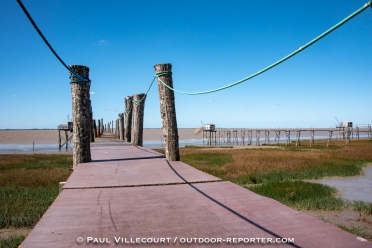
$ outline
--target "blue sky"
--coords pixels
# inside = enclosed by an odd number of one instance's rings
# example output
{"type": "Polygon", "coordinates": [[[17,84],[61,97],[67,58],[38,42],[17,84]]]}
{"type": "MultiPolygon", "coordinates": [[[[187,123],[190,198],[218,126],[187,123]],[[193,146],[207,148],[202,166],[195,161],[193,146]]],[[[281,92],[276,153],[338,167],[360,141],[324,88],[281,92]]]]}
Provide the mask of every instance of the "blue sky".
{"type": "MultiPolygon", "coordinates": [[[[25,6],[47,39],[66,64],[78,64],[90,67],[91,97],[95,118],[103,118],[105,122],[116,119],[119,113],[124,111],[124,97],[139,93],[145,93],[154,76],[153,65],[160,63],[171,63],[173,67],[173,79],[175,88],[184,91],[204,91],[227,85],[255,73],[297,49],[364,5],[368,0],[328,0],[324,1],[268,0],[264,1],[244,0],[153,1],[31,0],[22,0],[25,6]]],[[[196,96],[175,94],[178,126],[184,128],[200,126],[200,122],[215,123],[217,127],[329,127],[335,125],[335,119],[352,121],[356,124],[372,124],[371,97],[372,33],[370,27],[372,20],[372,8],[368,9],[317,43],[280,65],[257,77],[229,89],[215,93],[196,96]]],[[[0,1],[0,30],[1,34],[0,79],[0,129],[54,128],[58,125],[67,121],[67,115],[71,116],[71,95],[68,72],[53,55],[36,32],[15,0],[0,1]]],[[[148,94],[145,106],[145,128],[161,128],[159,99],[156,84],[148,94]]]]}

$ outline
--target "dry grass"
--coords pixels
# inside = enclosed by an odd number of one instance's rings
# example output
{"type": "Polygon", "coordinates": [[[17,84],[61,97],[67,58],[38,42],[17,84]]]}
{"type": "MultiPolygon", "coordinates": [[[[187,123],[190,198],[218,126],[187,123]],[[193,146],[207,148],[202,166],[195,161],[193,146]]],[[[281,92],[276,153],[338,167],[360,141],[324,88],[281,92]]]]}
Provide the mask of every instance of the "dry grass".
{"type": "Polygon", "coordinates": [[[66,168],[71,167],[72,163],[72,154],[0,154],[0,171],[12,169],[22,168],[31,169],[46,169],[54,167],[66,168]]]}
{"type": "Polygon", "coordinates": [[[57,187],[60,181],[64,181],[68,178],[71,173],[68,169],[61,168],[41,169],[28,169],[23,168],[17,169],[12,170],[2,171],[0,175],[0,187],[4,187],[7,186],[12,185],[12,187],[25,187],[29,188],[42,187],[47,187],[52,186],[57,187]]]}
{"type": "Polygon", "coordinates": [[[352,140],[350,147],[345,147],[345,140],[333,141],[332,148],[326,148],[326,141],[316,141],[317,146],[310,147],[304,145],[299,147],[291,146],[280,149],[228,149],[215,151],[211,150],[190,149],[181,149],[180,152],[182,161],[209,173],[240,184],[251,183],[261,183],[266,181],[275,177],[279,180],[290,179],[313,179],[328,176],[341,176],[358,175],[365,164],[372,162],[372,140],[352,140]],[[218,156],[222,154],[232,158],[225,161],[225,163],[216,166],[211,162],[209,157],[218,156]]]}

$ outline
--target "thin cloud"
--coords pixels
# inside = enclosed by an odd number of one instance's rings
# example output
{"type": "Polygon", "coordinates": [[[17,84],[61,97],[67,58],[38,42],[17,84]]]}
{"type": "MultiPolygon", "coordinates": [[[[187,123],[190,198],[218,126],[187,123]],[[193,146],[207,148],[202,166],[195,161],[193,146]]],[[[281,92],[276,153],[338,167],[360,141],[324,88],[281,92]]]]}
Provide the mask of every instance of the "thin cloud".
{"type": "Polygon", "coordinates": [[[212,100],[208,100],[209,103],[210,101],[210,103],[214,101],[212,100]]]}
{"type": "Polygon", "coordinates": [[[14,94],[10,96],[12,97],[15,98],[13,97],[17,97],[19,96],[14,94]]]}
{"type": "Polygon", "coordinates": [[[90,92],[90,95],[94,95],[96,93],[94,92],[90,92]]]}
{"type": "Polygon", "coordinates": [[[111,43],[107,40],[101,39],[103,40],[96,41],[98,42],[93,43],[93,45],[104,46],[109,46],[110,44],[111,43]]]}

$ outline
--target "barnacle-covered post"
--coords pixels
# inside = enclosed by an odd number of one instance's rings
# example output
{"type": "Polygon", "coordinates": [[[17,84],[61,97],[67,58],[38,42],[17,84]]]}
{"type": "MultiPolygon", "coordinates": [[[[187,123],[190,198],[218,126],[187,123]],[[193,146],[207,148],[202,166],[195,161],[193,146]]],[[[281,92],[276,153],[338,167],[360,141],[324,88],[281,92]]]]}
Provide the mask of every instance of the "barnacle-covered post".
{"type": "Polygon", "coordinates": [[[121,113],[119,115],[118,113],[119,127],[119,140],[124,140],[124,115],[125,114],[121,113]]]}
{"type": "Polygon", "coordinates": [[[89,100],[90,108],[90,131],[91,129],[90,140],[91,142],[95,142],[94,126],[93,121],[93,114],[91,100],[89,100]]]}
{"type": "Polygon", "coordinates": [[[97,128],[96,121],[97,120],[93,119],[93,131],[95,139],[97,136],[97,128]]]}
{"type": "Polygon", "coordinates": [[[125,107],[125,123],[124,138],[126,142],[131,142],[132,120],[132,109],[133,105],[132,100],[133,102],[133,98],[132,96],[128,96],[124,99],[125,107]]]}
{"type": "Polygon", "coordinates": [[[144,109],[146,97],[146,95],[142,93],[140,94],[134,94],[133,97],[133,112],[132,131],[132,135],[131,139],[132,141],[132,145],[137,146],[143,146],[143,133],[144,113],[144,109]]]}
{"type": "Polygon", "coordinates": [[[82,163],[91,162],[90,144],[91,128],[90,103],[90,88],[89,71],[89,67],[78,65],[70,65],[71,70],[75,72],[77,75],[71,72],[70,73],[72,99],[73,141],[74,145],[73,154],[73,167],[75,168],[78,164],[82,163]],[[79,75],[80,77],[76,76],[79,75]]]}
{"type": "Polygon", "coordinates": [[[165,154],[168,161],[180,161],[179,150],[179,139],[178,132],[176,115],[175,102],[174,91],[163,85],[165,84],[173,89],[172,72],[171,74],[172,64],[158,64],[154,66],[156,74],[158,78],[158,87],[160,103],[160,109],[162,121],[163,137],[164,142],[165,146],[165,154]]]}
{"type": "Polygon", "coordinates": [[[101,136],[100,133],[101,122],[99,118],[98,120],[98,126],[96,130],[97,134],[97,137],[100,137],[101,136]]]}

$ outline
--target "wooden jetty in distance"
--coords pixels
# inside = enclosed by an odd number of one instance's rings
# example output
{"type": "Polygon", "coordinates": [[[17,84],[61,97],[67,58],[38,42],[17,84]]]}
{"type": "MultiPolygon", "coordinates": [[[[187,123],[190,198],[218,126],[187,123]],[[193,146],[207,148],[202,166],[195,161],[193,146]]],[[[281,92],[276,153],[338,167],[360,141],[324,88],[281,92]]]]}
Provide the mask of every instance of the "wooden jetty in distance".
{"type": "Polygon", "coordinates": [[[332,142],[332,139],[343,139],[346,141],[346,145],[350,145],[350,140],[355,138],[359,139],[363,133],[365,138],[372,138],[372,125],[367,125],[362,127],[356,127],[320,128],[242,128],[228,129],[222,128],[211,130],[203,130],[203,144],[208,145],[220,146],[225,145],[229,146],[232,145],[253,145],[253,140],[255,140],[255,145],[260,146],[262,137],[264,134],[264,144],[274,144],[279,145],[282,141],[282,134],[284,134],[285,143],[288,147],[291,143],[291,140],[296,140],[295,146],[301,146],[301,140],[310,140],[310,146],[314,145],[316,134],[323,134],[320,139],[327,140],[327,146],[331,146],[332,142]],[[305,139],[303,135],[304,133],[308,135],[305,139]]]}
{"type": "Polygon", "coordinates": [[[115,247],[119,246],[142,247],[177,246],[198,247],[228,247],[232,245],[236,247],[270,247],[275,243],[274,247],[371,247],[371,243],[328,223],[290,208],[272,199],[261,196],[233,183],[217,178],[178,161],[169,161],[161,154],[149,149],[132,145],[126,142],[117,140],[117,136],[110,133],[105,133],[91,145],[91,162],[78,164],[64,186],[63,190],[21,245],[22,248],[67,247],[115,247]]]}

